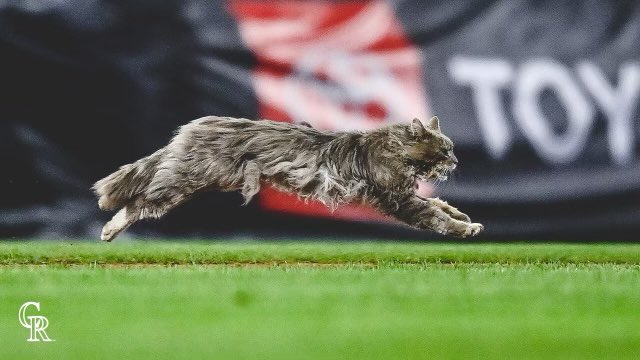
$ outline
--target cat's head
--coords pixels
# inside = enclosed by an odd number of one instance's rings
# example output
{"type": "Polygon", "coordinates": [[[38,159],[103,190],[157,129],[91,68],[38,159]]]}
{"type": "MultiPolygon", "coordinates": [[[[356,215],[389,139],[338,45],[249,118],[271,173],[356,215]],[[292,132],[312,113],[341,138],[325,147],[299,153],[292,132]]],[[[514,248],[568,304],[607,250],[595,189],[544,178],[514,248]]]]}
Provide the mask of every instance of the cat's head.
{"type": "Polygon", "coordinates": [[[453,152],[454,143],[442,133],[440,128],[439,119],[434,116],[427,122],[426,127],[419,119],[414,119],[410,125],[408,125],[403,144],[405,160],[413,169],[417,177],[422,180],[439,181],[443,181],[447,179],[449,174],[456,168],[458,161],[453,152]]]}

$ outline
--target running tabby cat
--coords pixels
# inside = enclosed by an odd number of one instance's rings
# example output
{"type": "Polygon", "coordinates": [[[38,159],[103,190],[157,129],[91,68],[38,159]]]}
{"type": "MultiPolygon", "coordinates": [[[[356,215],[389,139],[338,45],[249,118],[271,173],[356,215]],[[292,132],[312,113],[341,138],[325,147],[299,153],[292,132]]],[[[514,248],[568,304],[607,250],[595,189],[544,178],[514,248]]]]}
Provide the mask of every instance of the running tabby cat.
{"type": "Polygon", "coordinates": [[[96,183],[93,188],[99,199],[99,207],[104,210],[119,210],[103,228],[101,238],[109,242],[139,219],[160,217],[198,192],[204,190],[241,191],[246,204],[257,194],[263,181],[280,190],[296,194],[302,198],[318,200],[333,209],[345,203],[365,203],[411,226],[460,237],[475,236],[483,230],[482,224],[471,222],[468,216],[437,198],[421,198],[416,195],[417,181],[444,181],[459,162],[453,153],[453,142],[441,132],[437,117],[430,118],[425,127],[417,118],[407,124],[395,124],[369,132],[335,132],[318,130],[309,126],[263,120],[256,121],[226,117],[209,116],[195,120],[181,127],[170,143],[149,156],[127,165],[96,183]]]}

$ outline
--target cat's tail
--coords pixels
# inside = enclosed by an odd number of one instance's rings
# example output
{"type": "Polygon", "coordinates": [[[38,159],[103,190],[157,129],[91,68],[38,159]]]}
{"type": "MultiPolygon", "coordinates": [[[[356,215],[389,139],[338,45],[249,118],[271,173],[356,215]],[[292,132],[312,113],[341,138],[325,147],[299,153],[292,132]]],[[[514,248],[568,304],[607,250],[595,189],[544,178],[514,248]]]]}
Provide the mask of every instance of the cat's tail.
{"type": "Polygon", "coordinates": [[[92,188],[99,199],[98,204],[101,210],[112,210],[120,208],[124,206],[144,191],[151,181],[157,170],[157,166],[161,160],[166,150],[163,148],[148,156],[133,163],[122,166],[117,171],[102,179],[96,182],[92,188]]]}

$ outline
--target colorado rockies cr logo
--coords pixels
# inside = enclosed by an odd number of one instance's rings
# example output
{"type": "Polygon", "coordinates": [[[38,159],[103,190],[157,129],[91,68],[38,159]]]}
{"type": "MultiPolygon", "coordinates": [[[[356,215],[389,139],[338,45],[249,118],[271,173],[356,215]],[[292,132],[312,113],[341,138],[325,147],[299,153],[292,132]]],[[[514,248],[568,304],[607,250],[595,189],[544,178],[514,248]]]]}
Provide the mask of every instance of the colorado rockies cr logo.
{"type": "Polygon", "coordinates": [[[19,321],[22,326],[26,328],[30,329],[30,335],[27,341],[32,342],[44,341],[46,342],[55,341],[50,339],[45,331],[49,324],[48,319],[44,316],[36,315],[32,315],[26,316],[27,309],[31,306],[35,307],[38,312],[40,311],[40,302],[26,302],[20,307],[18,315],[19,321]]]}

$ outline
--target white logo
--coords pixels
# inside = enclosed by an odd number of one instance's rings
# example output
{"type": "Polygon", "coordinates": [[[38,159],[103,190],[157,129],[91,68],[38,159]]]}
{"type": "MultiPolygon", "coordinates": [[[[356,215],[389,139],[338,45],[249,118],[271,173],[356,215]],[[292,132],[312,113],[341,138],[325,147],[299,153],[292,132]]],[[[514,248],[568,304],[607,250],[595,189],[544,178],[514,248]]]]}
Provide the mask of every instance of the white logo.
{"type": "Polygon", "coordinates": [[[40,302],[25,302],[20,308],[18,314],[18,318],[21,325],[26,328],[30,329],[30,335],[27,341],[31,342],[46,341],[44,342],[56,341],[51,339],[50,339],[45,331],[49,324],[48,319],[44,316],[36,315],[32,315],[26,316],[26,312],[27,308],[31,306],[35,307],[38,312],[40,311],[40,302]]]}
{"type": "Polygon", "coordinates": [[[635,113],[640,96],[640,63],[632,61],[624,63],[618,68],[618,80],[612,82],[598,66],[589,61],[581,61],[572,69],[552,59],[531,59],[517,66],[503,59],[480,58],[456,56],[448,64],[449,73],[456,83],[471,88],[473,101],[477,112],[481,133],[490,155],[495,159],[501,159],[507,154],[515,135],[507,121],[507,109],[504,105],[504,90],[511,90],[511,110],[516,124],[541,158],[549,163],[562,164],[575,160],[586,148],[596,120],[595,116],[597,107],[604,116],[609,151],[615,164],[624,165],[633,161],[636,144],[634,129],[638,125],[635,113]],[[558,133],[553,127],[544,111],[541,101],[543,92],[547,90],[554,94],[565,110],[567,126],[565,131],[558,133]]]}

